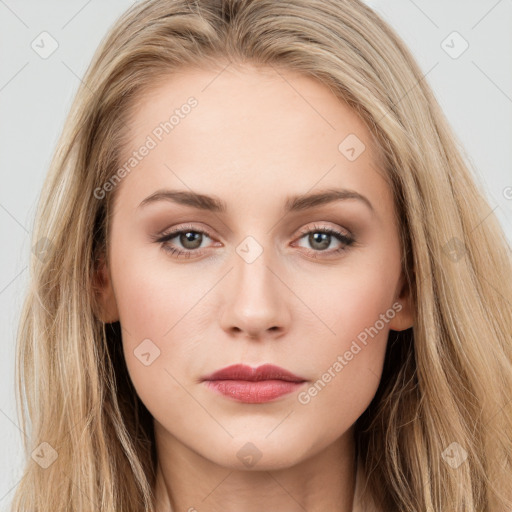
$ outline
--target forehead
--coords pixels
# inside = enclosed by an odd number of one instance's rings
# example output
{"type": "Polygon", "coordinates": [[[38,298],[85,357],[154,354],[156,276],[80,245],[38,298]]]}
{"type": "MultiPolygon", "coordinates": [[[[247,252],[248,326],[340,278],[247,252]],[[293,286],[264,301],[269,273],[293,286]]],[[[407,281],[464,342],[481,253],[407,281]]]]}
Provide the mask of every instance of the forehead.
{"type": "Polygon", "coordinates": [[[133,154],[144,146],[150,147],[123,180],[120,188],[127,188],[125,195],[142,198],[159,188],[176,185],[208,194],[214,187],[216,195],[230,197],[235,190],[243,203],[247,198],[244,191],[252,197],[262,194],[269,198],[285,190],[287,194],[302,193],[317,186],[321,188],[340,186],[353,188],[385,186],[380,161],[380,153],[364,123],[355,112],[325,85],[312,78],[290,70],[245,65],[211,69],[183,69],[166,77],[138,97],[132,106],[128,131],[128,143],[122,155],[120,166],[127,163],[133,154]],[[373,176],[372,184],[367,182],[373,176]]]}

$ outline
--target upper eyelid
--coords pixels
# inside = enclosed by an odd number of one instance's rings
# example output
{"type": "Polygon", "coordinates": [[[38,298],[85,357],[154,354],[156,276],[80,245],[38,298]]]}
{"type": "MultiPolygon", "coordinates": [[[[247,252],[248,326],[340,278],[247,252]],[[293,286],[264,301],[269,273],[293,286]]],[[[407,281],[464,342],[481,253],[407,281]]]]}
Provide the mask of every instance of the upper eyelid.
{"type": "Polygon", "coordinates": [[[157,237],[159,239],[168,237],[172,235],[176,235],[185,232],[189,231],[198,232],[204,234],[205,234],[211,238],[210,231],[203,228],[192,227],[182,226],[184,227],[179,227],[175,229],[172,229],[168,231],[166,230],[159,234],[157,237]]]}
{"type": "Polygon", "coordinates": [[[354,237],[352,231],[345,227],[334,227],[327,225],[322,226],[315,223],[314,226],[301,228],[299,231],[299,234],[306,234],[317,231],[331,231],[338,232],[343,235],[350,238],[354,237]],[[344,230],[347,233],[343,233],[344,230]]]}

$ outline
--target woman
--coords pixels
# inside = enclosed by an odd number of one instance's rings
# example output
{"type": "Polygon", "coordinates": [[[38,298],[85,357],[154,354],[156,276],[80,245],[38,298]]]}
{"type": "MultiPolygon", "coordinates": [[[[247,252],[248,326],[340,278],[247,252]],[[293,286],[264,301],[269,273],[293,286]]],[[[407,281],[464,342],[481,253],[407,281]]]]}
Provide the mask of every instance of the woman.
{"type": "Polygon", "coordinates": [[[23,312],[18,339],[19,401],[25,400],[32,427],[26,470],[13,502],[13,510],[290,511],[506,511],[512,507],[512,411],[509,400],[512,387],[512,297],[510,256],[505,238],[460,154],[447,123],[416,63],[395,33],[368,7],[356,0],[301,0],[291,3],[266,0],[180,1],[149,0],[136,4],[117,22],[95,55],[71,111],[42,193],[34,236],[37,252],[32,265],[32,286],[23,312]]]}

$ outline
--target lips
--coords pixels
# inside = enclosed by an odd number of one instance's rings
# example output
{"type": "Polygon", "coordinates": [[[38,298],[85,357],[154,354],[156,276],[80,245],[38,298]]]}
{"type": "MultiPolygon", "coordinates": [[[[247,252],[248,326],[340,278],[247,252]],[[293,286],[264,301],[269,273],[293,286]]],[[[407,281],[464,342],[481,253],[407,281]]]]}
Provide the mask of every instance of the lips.
{"type": "Polygon", "coordinates": [[[244,365],[233,365],[217,371],[202,379],[207,388],[232,400],[249,404],[259,404],[271,401],[298,390],[307,380],[277,366],[266,364],[255,368],[244,365]]]}
{"type": "Polygon", "coordinates": [[[252,368],[246,365],[237,364],[221,369],[202,379],[207,381],[220,380],[231,380],[257,382],[267,380],[277,380],[300,383],[306,380],[280,367],[269,364],[262,365],[256,368],[252,368]]]}

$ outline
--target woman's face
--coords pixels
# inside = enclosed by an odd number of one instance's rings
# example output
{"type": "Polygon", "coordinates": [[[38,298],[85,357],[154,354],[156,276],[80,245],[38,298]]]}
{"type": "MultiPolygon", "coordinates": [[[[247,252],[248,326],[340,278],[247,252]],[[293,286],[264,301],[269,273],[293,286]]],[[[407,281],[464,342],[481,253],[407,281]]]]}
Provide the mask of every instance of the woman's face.
{"type": "Polygon", "coordinates": [[[230,67],[222,71],[188,70],[167,79],[137,101],[130,124],[130,143],[119,165],[120,184],[106,184],[96,195],[117,194],[111,227],[111,257],[105,275],[104,303],[105,321],[121,320],[126,364],[137,393],[154,418],[157,436],[225,467],[285,468],[309,457],[345,436],[372,400],[379,384],[389,330],[401,330],[412,326],[412,314],[401,273],[400,246],[392,195],[367,129],[354,112],[317,81],[298,74],[266,68],[230,67]],[[225,380],[204,380],[209,374],[238,363],[254,368],[266,364],[276,365],[298,377],[297,382],[284,382],[279,374],[263,375],[264,381],[248,383],[242,373],[225,380]]]}

